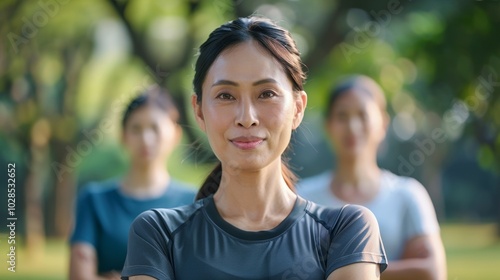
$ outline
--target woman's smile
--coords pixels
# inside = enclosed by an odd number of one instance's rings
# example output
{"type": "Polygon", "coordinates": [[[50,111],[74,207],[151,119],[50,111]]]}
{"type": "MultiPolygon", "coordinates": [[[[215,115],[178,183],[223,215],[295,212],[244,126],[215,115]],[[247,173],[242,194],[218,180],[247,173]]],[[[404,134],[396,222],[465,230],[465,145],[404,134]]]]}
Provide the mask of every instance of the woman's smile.
{"type": "Polygon", "coordinates": [[[231,139],[230,140],[230,141],[233,145],[242,150],[250,150],[255,149],[262,144],[265,140],[266,139],[258,137],[250,136],[248,137],[244,136],[240,136],[242,137],[238,137],[231,139]]]}

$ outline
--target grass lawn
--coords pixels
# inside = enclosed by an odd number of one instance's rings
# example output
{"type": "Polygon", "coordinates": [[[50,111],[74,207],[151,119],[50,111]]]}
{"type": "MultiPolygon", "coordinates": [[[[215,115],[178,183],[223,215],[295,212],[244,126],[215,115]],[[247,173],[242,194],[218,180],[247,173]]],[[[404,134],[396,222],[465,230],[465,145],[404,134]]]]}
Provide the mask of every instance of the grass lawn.
{"type": "MultiPolygon", "coordinates": [[[[500,279],[500,241],[494,239],[494,225],[488,224],[480,224],[476,225],[464,224],[447,224],[442,226],[442,234],[446,249],[447,255],[449,280],[496,280],[500,279]]],[[[44,250],[39,253],[28,253],[22,246],[17,248],[16,255],[16,272],[13,273],[7,270],[8,266],[6,253],[8,253],[5,235],[1,235],[0,240],[1,260],[0,279],[18,279],[27,280],[31,279],[50,280],[66,279],[68,263],[68,250],[64,241],[56,240],[47,240],[44,250]]]]}
{"type": "Polygon", "coordinates": [[[455,280],[464,280],[468,279],[473,280],[496,280],[500,279],[500,240],[494,238],[495,229],[495,225],[478,225],[453,224],[442,226],[442,236],[446,250],[448,266],[448,279],[455,280]]]}

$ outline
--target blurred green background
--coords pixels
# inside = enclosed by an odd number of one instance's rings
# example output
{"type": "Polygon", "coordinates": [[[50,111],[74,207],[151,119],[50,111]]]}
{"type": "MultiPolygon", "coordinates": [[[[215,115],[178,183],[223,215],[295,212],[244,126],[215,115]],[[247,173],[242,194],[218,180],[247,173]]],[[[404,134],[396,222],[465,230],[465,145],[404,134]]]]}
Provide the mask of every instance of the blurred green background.
{"type": "Polygon", "coordinates": [[[475,1],[319,0],[253,1],[233,0],[196,1],[180,0],[123,1],[117,0],[61,0],[15,1],[0,1],[0,162],[1,200],[0,219],[8,224],[7,165],[15,162],[16,196],[16,239],[17,273],[8,272],[8,227],[0,226],[0,279],[65,279],[68,259],[67,237],[71,229],[75,195],[85,182],[119,176],[126,170],[127,160],[118,142],[119,120],[126,103],[141,90],[154,83],[167,87],[181,108],[184,141],[168,162],[172,176],[198,185],[215,162],[203,135],[194,123],[189,105],[196,49],[214,28],[235,17],[255,14],[270,17],[292,32],[308,70],[307,88],[309,103],[304,122],[293,138],[290,156],[292,167],[300,177],[311,176],[332,167],[334,155],[330,153],[322,131],[321,116],[326,95],[335,80],[344,75],[360,73],[373,77],[385,90],[392,119],[386,140],[380,149],[379,160],[381,166],[397,174],[414,177],[424,184],[433,199],[441,225],[448,258],[449,279],[500,279],[500,69],[500,1],[475,1]]]}

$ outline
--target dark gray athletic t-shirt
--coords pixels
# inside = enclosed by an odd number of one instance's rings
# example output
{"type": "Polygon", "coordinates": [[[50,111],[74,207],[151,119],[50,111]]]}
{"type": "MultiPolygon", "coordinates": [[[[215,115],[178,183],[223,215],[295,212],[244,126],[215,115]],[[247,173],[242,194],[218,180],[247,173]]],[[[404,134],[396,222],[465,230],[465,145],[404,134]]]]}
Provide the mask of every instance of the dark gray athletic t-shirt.
{"type": "Polygon", "coordinates": [[[361,206],[348,205],[338,209],[332,209],[318,205],[298,197],[291,213],[278,226],[271,230],[252,232],[242,230],[225,221],[218,212],[212,195],[190,205],[171,209],[155,209],[144,212],[136,218],[130,229],[127,257],[122,273],[122,279],[137,275],[146,275],[159,279],[280,279],[284,280],[309,279],[326,279],[335,269],[357,262],[379,263],[381,272],[388,266],[375,217],[368,209],[361,206]]]}

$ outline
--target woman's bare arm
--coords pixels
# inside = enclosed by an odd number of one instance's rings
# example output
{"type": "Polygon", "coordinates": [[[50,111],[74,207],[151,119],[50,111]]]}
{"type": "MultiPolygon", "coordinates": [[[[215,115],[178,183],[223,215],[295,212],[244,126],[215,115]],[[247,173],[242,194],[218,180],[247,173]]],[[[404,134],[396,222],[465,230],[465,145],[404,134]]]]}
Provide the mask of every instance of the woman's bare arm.
{"type": "Polygon", "coordinates": [[[328,276],[327,280],[376,280],[380,279],[380,268],[379,264],[371,263],[359,262],[361,263],[356,263],[352,264],[339,268],[334,271],[328,276]]]}
{"type": "Polygon", "coordinates": [[[72,280],[119,280],[121,275],[117,272],[112,272],[105,274],[107,275],[99,276],[97,273],[97,258],[95,248],[89,244],[83,243],[77,243],[71,246],[70,258],[69,279],[72,280]]]}
{"type": "Polygon", "coordinates": [[[381,278],[383,280],[404,279],[411,280],[442,280],[446,279],[447,275],[446,260],[444,248],[439,233],[431,235],[425,235],[413,238],[407,243],[401,260],[390,262],[386,270],[382,273],[381,278]]]}
{"type": "Polygon", "coordinates": [[[129,277],[129,280],[155,280],[157,279],[149,276],[143,275],[139,275],[137,276],[133,276],[129,277]]]}

